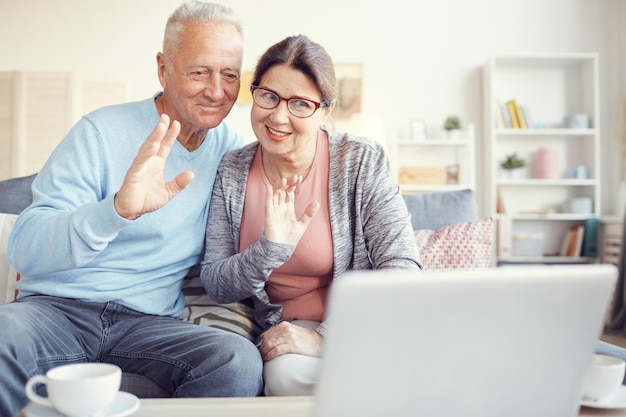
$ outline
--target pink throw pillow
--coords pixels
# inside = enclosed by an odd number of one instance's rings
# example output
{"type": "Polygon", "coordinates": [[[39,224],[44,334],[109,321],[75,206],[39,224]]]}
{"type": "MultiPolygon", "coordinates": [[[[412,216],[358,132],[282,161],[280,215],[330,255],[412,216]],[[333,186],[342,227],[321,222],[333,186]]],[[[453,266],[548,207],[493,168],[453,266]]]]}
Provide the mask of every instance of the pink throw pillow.
{"type": "Polygon", "coordinates": [[[414,233],[422,261],[424,270],[434,270],[468,268],[487,268],[492,266],[493,218],[484,218],[476,221],[461,223],[443,227],[437,230],[419,230],[414,233]]]}

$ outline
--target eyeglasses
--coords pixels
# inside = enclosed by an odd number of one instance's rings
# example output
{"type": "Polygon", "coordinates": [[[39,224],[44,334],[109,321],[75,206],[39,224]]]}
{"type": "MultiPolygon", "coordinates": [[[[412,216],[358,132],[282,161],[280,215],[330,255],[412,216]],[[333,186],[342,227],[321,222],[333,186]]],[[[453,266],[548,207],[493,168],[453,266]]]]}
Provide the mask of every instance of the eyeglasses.
{"type": "Polygon", "coordinates": [[[288,110],[293,116],[300,118],[307,118],[313,115],[319,107],[328,107],[327,102],[316,102],[308,99],[297,97],[283,98],[274,91],[254,85],[250,87],[254,103],[260,107],[267,110],[276,108],[282,100],[286,101],[288,110]]]}

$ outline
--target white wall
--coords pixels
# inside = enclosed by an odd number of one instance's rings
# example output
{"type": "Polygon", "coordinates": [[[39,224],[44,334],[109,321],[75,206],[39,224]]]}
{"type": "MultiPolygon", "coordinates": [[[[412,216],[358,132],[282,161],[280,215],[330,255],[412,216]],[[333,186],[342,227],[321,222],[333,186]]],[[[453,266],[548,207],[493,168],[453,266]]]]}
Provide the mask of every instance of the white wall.
{"type": "MultiPolygon", "coordinates": [[[[417,118],[427,121],[430,135],[439,135],[445,115],[458,113],[464,122],[474,122],[477,128],[479,168],[481,164],[482,99],[481,68],[490,54],[500,53],[595,52],[600,53],[602,130],[605,136],[604,152],[611,165],[605,164],[604,207],[612,208],[619,180],[619,158],[615,158],[623,117],[622,104],[625,91],[623,84],[624,59],[616,45],[626,46],[622,27],[626,24],[624,0],[414,0],[410,2],[403,0],[320,0],[306,3],[289,0],[223,0],[241,16],[245,33],[244,70],[252,70],[257,59],[268,46],[289,35],[301,33],[324,45],[337,63],[361,62],[364,66],[364,112],[380,114],[384,118],[387,140],[392,142],[399,135],[408,135],[409,120],[417,118]]],[[[180,0],[0,0],[0,70],[71,70],[128,79],[128,100],[143,99],[159,89],[154,55],[160,50],[164,24],[170,13],[180,4],[180,0]]],[[[249,107],[238,104],[228,119],[247,135],[252,135],[248,123],[249,107]]]]}

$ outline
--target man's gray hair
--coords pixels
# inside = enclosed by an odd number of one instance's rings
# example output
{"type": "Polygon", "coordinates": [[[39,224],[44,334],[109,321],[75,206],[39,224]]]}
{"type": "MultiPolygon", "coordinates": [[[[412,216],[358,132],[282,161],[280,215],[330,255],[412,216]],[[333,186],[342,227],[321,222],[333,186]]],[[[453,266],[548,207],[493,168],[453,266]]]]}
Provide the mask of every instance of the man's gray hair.
{"type": "Polygon", "coordinates": [[[242,27],[239,19],[231,9],[225,6],[215,3],[204,2],[196,0],[191,0],[184,3],[175,10],[169,18],[166,24],[163,45],[163,52],[168,54],[167,48],[177,45],[182,31],[189,23],[200,23],[223,22],[232,24],[242,35],[242,27]]]}

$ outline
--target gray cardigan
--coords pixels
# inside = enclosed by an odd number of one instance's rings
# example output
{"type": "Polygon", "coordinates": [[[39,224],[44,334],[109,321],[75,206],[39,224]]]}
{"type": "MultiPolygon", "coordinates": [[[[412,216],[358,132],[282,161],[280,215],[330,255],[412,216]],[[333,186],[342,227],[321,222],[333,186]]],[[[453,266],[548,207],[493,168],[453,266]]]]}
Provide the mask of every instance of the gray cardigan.
{"type": "MultiPolygon", "coordinates": [[[[334,280],[348,270],[380,269],[420,269],[421,265],[409,215],[397,184],[392,176],[387,155],[379,144],[368,139],[328,131],[330,159],[329,192],[329,209],[334,252],[334,280]]],[[[225,154],[219,166],[211,200],[206,236],[206,249],[201,271],[201,279],[209,296],[219,303],[228,303],[250,298],[254,306],[255,319],[264,330],[280,321],[282,306],[270,303],[264,287],[272,271],[288,261],[296,246],[268,241],[265,236],[239,254],[240,227],[248,174],[258,146],[257,142],[225,154]]],[[[322,335],[326,332],[323,324],[317,329],[322,335]]]]}

